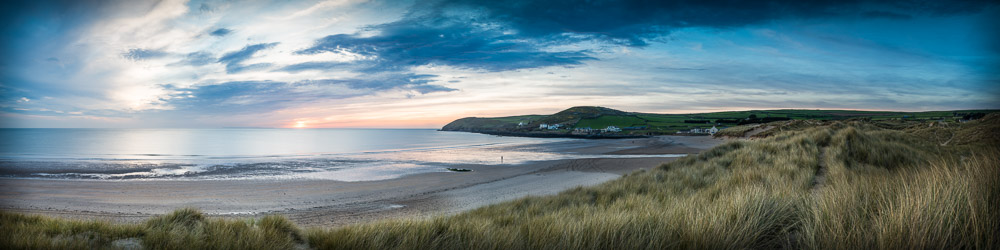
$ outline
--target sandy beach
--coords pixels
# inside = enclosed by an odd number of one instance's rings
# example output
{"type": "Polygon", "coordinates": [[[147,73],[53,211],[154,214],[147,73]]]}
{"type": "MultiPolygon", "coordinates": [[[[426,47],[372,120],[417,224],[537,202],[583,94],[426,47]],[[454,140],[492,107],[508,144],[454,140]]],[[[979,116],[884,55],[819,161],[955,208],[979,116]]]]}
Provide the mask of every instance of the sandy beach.
{"type": "Polygon", "coordinates": [[[548,195],[579,186],[595,185],[640,169],[649,169],[677,158],[652,155],[697,153],[724,141],[701,136],[662,136],[642,139],[578,140],[555,143],[549,147],[567,152],[604,155],[609,157],[529,162],[522,164],[482,165],[464,164],[449,167],[472,169],[468,172],[448,172],[420,173],[387,180],[350,182],[300,179],[278,180],[137,180],[121,181],[0,178],[0,210],[78,218],[95,218],[121,222],[139,221],[183,207],[195,207],[213,216],[234,217],[256,217],[268,214],[282,214],[302,226],[333,226],[395,218],[414,218],[449,214],[532,195],[548,195]],[[647,157],[617,158],[621,155],[651,155],[647,157]]]}

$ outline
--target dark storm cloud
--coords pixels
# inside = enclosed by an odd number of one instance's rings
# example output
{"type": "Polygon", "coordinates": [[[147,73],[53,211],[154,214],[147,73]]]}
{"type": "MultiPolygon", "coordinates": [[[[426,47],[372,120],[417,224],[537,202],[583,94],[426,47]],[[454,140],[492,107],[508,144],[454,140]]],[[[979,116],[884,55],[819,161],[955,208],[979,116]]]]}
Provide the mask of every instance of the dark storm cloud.
{"type": "Polygon", "coordinates": [[[279,43],[263,43],[257,44],[249,45],[238,51],[230,52],[225,54],[216,61],[225,64],[227,73],[231,74],[240,72],[245,70],[258,69],[264,68],[271,65],[268,63],[261,63],[249,65],[243,65],[242,62],[253,57],[254,54],[261,50],[268,49],[273,47],[279,43]]]}

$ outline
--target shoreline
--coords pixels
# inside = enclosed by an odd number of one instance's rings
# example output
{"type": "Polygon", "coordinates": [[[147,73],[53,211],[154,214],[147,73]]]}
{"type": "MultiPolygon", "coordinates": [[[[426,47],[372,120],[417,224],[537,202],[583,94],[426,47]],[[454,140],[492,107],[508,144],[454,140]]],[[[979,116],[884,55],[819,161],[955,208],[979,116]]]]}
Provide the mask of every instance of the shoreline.
{"type": "MultiPolygon", "coordinates": [[[[539,161],[513,165],[452,164],[447,166],[474,170],[469,172],[438,172],[413,174],[386,180],[349,182],[322,180],[160,180],[124,181],[0,179],[0,209],[7,211],[85,219],[100,219],[121,222],[137,222],[184,207],[195,207],[212,216],[245,218],[276,214],[284,215],[301,226],[336,226],[387,219],[428,217],[455,213],[531,195],[549,195],[579,186],[596,185],[640,169],[649,169],[678,158],[674,157],[640,157],[636,158],[594,158],[539,161]]],[[[614,155],[631,154],[687,154],[706,149],[724,141],[710,138],[686,138],[655,137],[632,140],[603,140],[598,143],[557,142],[566,145],[554,147],[566,152],[614,155]]]]}

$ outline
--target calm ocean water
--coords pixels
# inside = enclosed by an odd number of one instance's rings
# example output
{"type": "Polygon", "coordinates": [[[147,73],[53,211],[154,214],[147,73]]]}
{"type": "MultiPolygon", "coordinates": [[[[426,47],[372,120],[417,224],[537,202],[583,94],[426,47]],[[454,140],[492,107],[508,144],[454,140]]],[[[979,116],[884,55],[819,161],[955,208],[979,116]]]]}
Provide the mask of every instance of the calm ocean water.
{"type": "Polygon", "coordinates": [[[445,132],[428,129],[0,129],[0,177],[117,180],[186,179],[266,179],[297,178],[354,181],[389,179],[412,173],[448,171],[444,168],[453,164],[500,164],[501,155],[507,165],[528,161],[594,157],[560,152],[547,145],[572,143],[575,139],[503,137],[459,132],[445,132]]]}

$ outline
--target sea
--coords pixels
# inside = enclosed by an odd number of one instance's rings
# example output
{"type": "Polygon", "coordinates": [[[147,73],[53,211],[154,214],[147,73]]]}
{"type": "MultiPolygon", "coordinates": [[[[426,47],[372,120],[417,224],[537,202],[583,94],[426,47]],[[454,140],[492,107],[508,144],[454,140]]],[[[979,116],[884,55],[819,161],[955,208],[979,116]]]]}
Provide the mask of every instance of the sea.
{"type": "Polygon", "coordinates": [[[533,161],[609,157],[634,157],[578,154],[565,149],[587,146],[587,139],[505,137],[472,133],[442,131],[427,129],[254,129],[247,128],[221,129],[82,129],[8,128],[0,130],[0,178],[77,179],[107,181],[258,179],[312,179],[346,181],[367,181],[389,179],[416,173],[447,172],[449,167],[465,164],[478,164],[502,167],[533,161]]]}

